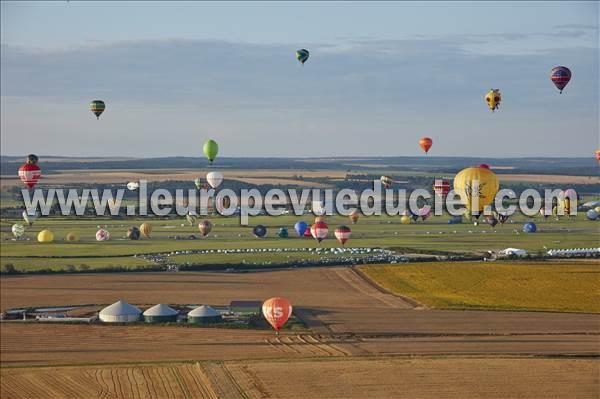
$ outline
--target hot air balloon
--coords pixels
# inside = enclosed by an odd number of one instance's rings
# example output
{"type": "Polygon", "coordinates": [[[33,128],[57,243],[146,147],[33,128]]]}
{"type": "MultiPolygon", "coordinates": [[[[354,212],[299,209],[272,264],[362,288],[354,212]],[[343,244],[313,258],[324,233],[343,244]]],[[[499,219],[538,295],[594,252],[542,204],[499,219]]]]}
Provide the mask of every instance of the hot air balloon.
{"type": "Polygon", "coordinates": [[[267,232],[267,228],[265,226],[261,225],[258,225],[253,228],[253,232],[254,236],[258,238],[262,238],[266,236],[267,232]]]}
{"type": "Polygon", "coordinates": [[[285,227],[281,227],[278,231],[277,235],[278,235],[279,238],[287,238],[289,234],[288,231],[289,230],[285,227]]]}
{"type": "Polygon", "coordinates": [[[135,190],[139,189],[139,183],[137,182],[129,182],[127,185],[127,189],[131,191],[137,191],[135,190]]]}
{"type": "Polygon", "coordinates": [[[411,217],[408,215],[403,215],[400,220],[402,224],[410,224],[411,222],[411,217]]]}
{"type": "Polygon", "coordinates": [[[203,151],[208,160],[212,163],[216,157],[218,152],[219,147],[216,141],[209,139],[204,143],[203,147],[203,151]]]}
{"type": "Polygon", "coordinates": [[[478,218],[484,207],[493,203],[499,188],[499,182],[495,173],[488,169],[476,167],[472,167],[461,170],[455,177],[454,182],[454,188],[456,192],[460,197],[461,201],[467,208],[467,212],[472,214],[478,218]],[[477,200],[478,205],[474,210],[474,200],[477,200]]]}
{"type": "Polygon", "coordinates": [[[552,68],[550,75],[550,79],[559,90],[561,94],[564,88],[569,82],[571,78],[571,72],[568,67],[560,66],[552,68]]]}
{"type": "Polygon", "coordinates": [[[495,216],[491,215],[487,216],[486,215],[486,220],[488,224],[492,227],[494,227],[498,224],[498,220],[495,216]]]}
{"type": "Polygon", "coordinates": [[[308,229],[308,225],[303,221],[298,221],[295,225],[294,227],[297,234],[300,237],[304,236],[305,233],[308,229]]]}
{"type": "MultiPolygon", "coordinates": [[[[595,220],[598,219],[599,215],[599,214],[595,209],[591,209],[587,211],[586,214],[587,219],[591,220],[595,220]]],[[[14,231],[13,232],[14,234],[14,231]]]]}
{"type": "Polygon", "coordinates": [[[385,189],[386,189],[392,186],[393,182],[393,181],[392,177],[384,175],[380,177],[380,181],[385,189]]]}
{"type": "Polygon", "coordinates": [[[152,230],[152,226],[148,223],[146,222],[142,224],[141,224],[139,228],[141,234],[148,238],[149,238],[152,230]]]}
{"type": "Polygon", "coordinates": [[[491,111],[494,112],[497,108],[498,110],[501,100],[501,94],[499,90],[500,89],[490,89],[490,91],[486,94],[485,99],[486,102],[491,111]]]}
{"type": "Polygon", "coordinates": [[[423,150],[427,154],[433,143],[432,139],[428,137],[424,137],[419,140],[419,144],[420,146],[423,150]]]}
{"type": "Polygon", "coordinates": [[[509,216],[508,214],[500,213],[496,213],[496,216],[498,220],[501,224],[502,225],[508,220],[509,216]]]}
{"type": "Polygon", "coordinates": [[[596,150],[595,153],[595,157],[598,163],[600,164],[600,150],[596,150]]]}
{"type": "Polygon", "coordinates": [[[444,179],[435,179],[434,184],[434,190],[435,194],[442,198],[446,197],[448,193],[450,190],[450,184],[448,180],[444,179]]]}
{"type": "Polygon", "coordinates": [[[187,222],[192,226],[194,225],[197,219],[197,217],[195,213],[190,212],[186,217],[187,222]]]}
{"type": "Polygon", "coordinates": [[[422,221],[424,221],[431,216],[431,208],[424,207],[418,210],[418,216],[421,217],[422,221]]]}
{"type": "Polygon", "coordinates": [[[311,238],[312,236],[310,227],[307,226],[307,227],[303,235],[306,238],[311,238]]]}
{"type": "Polygon", "coordinates": [[[18,170],[18,175],[21,181],[29,188],[33,188],[41,177],[41,170],[37,164],[38,160],[37,156],[33,154],[28,154],[26,161],[18,170]]]}
{"type": "Polygon", "coordinates": [[[40,231],[37,237],[38,242],[43,242],[41,243],[48,242],[52,242],[54,239],[54,234],[49,230],[45,229],[41,231],[40,231]]]}
{"type": "Polygon", "coordinates": [[[194,183],[198,191],[204,187],[204,184],[201,178],[199,177],[194,180],[194,183]]]}
{"type": "Polygon", "coordinates": [[[23,235],[25,231],[25,227],[21,224],[20,224],[16,223],[18,224],[13,224],[11,228],[12,234],[13,234],[15,238],[19,238],[23,235]]]}
{"type": "Polygon", "coordinates": [[[488,164],[482,163],[478,165],[479,168],[490,169],[490,166],[488,164]]]}
{"type": "Polygon", "coordinates": [[[328,225],[324,222],[320,221],[322,222],[317,222],[312,225],[310,230],[312,237],[316,239],[318,243],[319,243],[328,236],[328,225]]]}
{"type": "Polygon", "coordinates": [[[334,234],[337,240],[344,246],[345,244],[349,239],[351,235],[351,230],[349,227],[345,226],[339,226],[334,232],[334,234]]]}
{"type": "Polygon", "coordinates": [[[91,112],[99,119],[100,115],[104,112],[105,108],[105,104],[103,101],[99,100],[95,100],[90,103],[89,107],[91,112]]]}
{"type": "Polygon", "coordinates": [[[78,238],[76,234],[72,232],[69,232],[66,236],[66,241],[73,242],[78,240],[78,238]]]}
{"type": "Polygon", "coordinates": [[[309,51],[305,49],[300,49],[296,51],[296,57],[299,62],[303,65],[308,59],[310,55],[309,51]]]}
{"type": "Polygon", "coordinates": [[[226,209],[229,209],[231,204],[231,200],[229,196],[222,195],[222,193],[218,193],[214,200],[215,208],[219,214],[223,215],[226,209]]]}
{"type": "Polygon", "coordinates": [[[213,226],[211,222],[208,220],[203,220],[198,226],[200,232],[203,237],[206,237],[211,231],[213,226]]]}
{"type": "Polygon", "coordinates": [[[210,186],[215,189],[219,187],[221,184],[223,180],[223,174],[220,172],[216,171],[212,171],[212,172],[207,173],[206,178],[207,181],[210,186]]]}
{"type": "Polygon", "coordinates": [[[523,228],[523,232],[528,233],[534,233],[537,231],[537,227],[535,223],[533,222],[528,222],[524,224],[523,228]]]}
{"type": "Polygon", "coordinates": [[[128,229],[127,234],[127,238],[128,238],[132,240],[139,240],[140,236],[140,229],[139,229],[136,227],[132,227],[128,229]]]}
{"type": "Polygon", "coordinates": [[[29,208],[29,209],[23,211],[22,214],[23,219],[26,221],[29,226],[32,226],[35,220],[40,216],[40,212],[33,208],[29,208]]]}
{"type": "Polygon", "coordinates": [[[356,224],[360,217],[360,214],[358,210],[355,210],[349,217],[352,223],[352,224],[356,224]]]}
{"type": "Polygon", "coordinates": [[[263,303],[262,307],[262,311],[263,315],[267,321],[275,330],[277,334],[280,329],[287,321],[292,313],[292,306],[289,300],[285,298],[279,297],[275,297],[267,300],[263,303]]]}
{"type": "Polygon", "coordinates": [[[320,215],[316,217],[315,218],[314,223],[323,222],[327,221],[326,220],[326,217],[324,215],[320,215]]]}
{"type": "Polygon", "coordinates": [[[110,239],[110,235],[109,231],[101,228],[97,231],[95,236],[97,241],[106,241],[110,239]]]}

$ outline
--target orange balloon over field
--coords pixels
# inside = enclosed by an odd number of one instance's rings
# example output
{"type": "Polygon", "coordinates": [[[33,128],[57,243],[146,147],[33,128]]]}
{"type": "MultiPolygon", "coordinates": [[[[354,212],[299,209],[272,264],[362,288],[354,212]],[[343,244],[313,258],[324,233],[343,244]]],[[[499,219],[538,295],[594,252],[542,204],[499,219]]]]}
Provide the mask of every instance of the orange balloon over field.
{"type": "Polygon", "coordinates": [[[419,145],[427,154],[433,143],[432,139],[428,137],[424,137],[419,140],[419,145]]]}
{"type": "Polygon", "coordinates": [[[600,162],[600,149],[598,150],[596,150],[595,153],[595,157],[599,164],[600,162]]]}
{"type": "Polygon", "coordinates": [[[286,323],[292,313],[292,306],[290,302],[285,298],[279,297],[275,297],[267,300],[263,303],[262,308],[262,313],[265,318],[273,328],[277,331],[286,323]]]}

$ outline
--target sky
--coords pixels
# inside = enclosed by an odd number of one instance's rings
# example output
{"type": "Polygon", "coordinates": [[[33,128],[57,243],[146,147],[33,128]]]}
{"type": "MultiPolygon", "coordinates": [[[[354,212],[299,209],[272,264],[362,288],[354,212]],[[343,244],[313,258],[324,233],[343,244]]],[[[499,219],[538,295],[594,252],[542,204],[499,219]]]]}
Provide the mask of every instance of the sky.
{"type": "Polygon", "coordinates": [[[0,119],[1,155],[37,154],[79,156],[202,156],[202,144],[208,137],[220,142],[220,156],[286,156],[297,157],[358,156],[420,156],[419,137],[428,136],[434,141],[430,156],[512,157],[517,156],[590,156],[599,145],[599,2],[348,2],[214,2],[1,2],[0,119]],[[562,96],[548,79],[551,67],[567,65],[574,74],[562,96]],[[483,100],[489,88],[500,88],[503,100],[499,111],[491,114],[483,100]],[[98,121],[87,108],[90,100],[103,99],[108,107],[98,121]],[[303,66],[294,57],[298,48],[309,48],[312,57],[303,66]]]}

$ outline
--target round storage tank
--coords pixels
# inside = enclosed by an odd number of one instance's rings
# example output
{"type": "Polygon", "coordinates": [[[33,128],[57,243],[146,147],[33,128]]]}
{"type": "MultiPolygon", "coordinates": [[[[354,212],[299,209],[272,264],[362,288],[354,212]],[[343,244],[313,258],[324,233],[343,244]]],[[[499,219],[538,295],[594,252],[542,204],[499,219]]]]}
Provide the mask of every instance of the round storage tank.
{"type": "Polygon", "coordinates": [[[219,312],[213,308],[207,305],[203,305],[194,309],[188,313],[187,317],[189,323],[200,324],[204,324],[217,323],[222,321],[222,318],[219,312]]]}
{"type": "Polygon", "coordinates": [[[179,312],[165,304],[158,304],[143,312],[144,321],[148,323],[154,323],[177,322],[178,313],[179,312]]]}
{"type": "Polygon", "coordinates": [[[119,300],[113,304],[108,306],[100,311],[99,317],[102,322],[111,322],[120,323],[140,321],[141,312],[138,308],[123,301],[119,300]]]}

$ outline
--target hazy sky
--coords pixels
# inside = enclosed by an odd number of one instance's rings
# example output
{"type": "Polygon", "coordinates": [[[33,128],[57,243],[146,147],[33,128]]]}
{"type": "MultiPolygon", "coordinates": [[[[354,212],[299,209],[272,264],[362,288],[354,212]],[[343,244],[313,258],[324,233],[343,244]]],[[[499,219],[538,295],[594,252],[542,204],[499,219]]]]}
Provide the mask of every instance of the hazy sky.
{"type": "Polygon", "coordinates": [[[331,156],[420,155],[419,137],[430,136],[435,141],[430,155],[533,156],[590,156],[599,144],[599,2],[341,3],[307,3],[77,2],[1,2],[1,149],[3,155],[38,154],[67,155],[200,156],[203,141],[210,136],[221,143],[221,156],[331,156]],[[561,96],[548,78],[551,67],[565,64],[573,71],[573,79],[561,96]],[[501,109],[493,115],[484,104],[483,96],[491,88],[500,88],[503,94],[501,109]],[[103,99],[108,107],[98,122],[87,108],[92,99],[103,99]],[[312,56],[303,67],[295,60],[295,49],[308,47],[312,56]]]}

